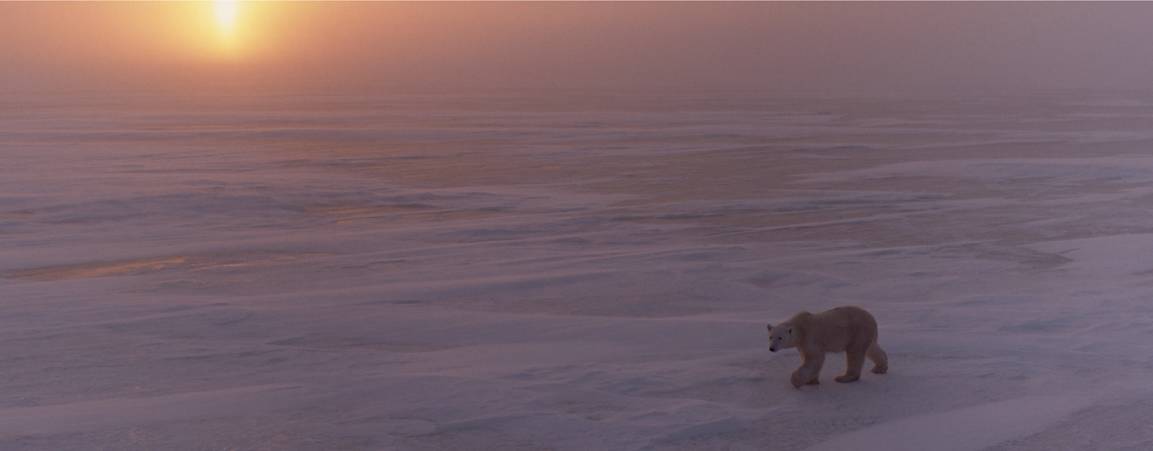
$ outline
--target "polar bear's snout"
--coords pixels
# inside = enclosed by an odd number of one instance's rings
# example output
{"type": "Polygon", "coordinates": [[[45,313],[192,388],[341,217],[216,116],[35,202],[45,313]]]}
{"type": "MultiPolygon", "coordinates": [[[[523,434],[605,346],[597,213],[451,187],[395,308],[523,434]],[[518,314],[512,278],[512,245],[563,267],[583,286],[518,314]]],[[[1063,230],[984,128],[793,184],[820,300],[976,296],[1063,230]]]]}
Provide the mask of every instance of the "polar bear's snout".
{"type": "Polygon", "coordinates": [[[769,348],[770,352],[776,352],[780,349],[786,349],[791,347],[789,340],[791,339],[792,328],[775,327],[770,323],[767,327],[769,342],[769,348]]]}

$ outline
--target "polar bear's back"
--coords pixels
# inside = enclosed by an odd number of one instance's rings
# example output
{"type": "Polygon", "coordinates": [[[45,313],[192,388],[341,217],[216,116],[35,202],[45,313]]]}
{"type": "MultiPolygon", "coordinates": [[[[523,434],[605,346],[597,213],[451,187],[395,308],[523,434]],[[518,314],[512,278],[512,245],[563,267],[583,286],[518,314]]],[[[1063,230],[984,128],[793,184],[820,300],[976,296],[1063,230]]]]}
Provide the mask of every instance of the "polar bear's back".
{"type": "Polygon", "coordinates": [[[854,306],[842,306],[812,315],[810,330],[813,339],[825,352],[841,352],[852,349],[864,351],[876,341],[878,336],[877,325],[874,317],[864,309],[854,306]]]}

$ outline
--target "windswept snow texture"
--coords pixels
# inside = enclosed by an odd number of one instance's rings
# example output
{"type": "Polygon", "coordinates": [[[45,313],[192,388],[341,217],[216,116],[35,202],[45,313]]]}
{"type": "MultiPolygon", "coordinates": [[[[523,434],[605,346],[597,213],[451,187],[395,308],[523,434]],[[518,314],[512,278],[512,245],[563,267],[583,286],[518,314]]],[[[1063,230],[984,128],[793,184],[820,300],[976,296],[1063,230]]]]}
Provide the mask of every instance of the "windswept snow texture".
{"type": "Polygon", "coordinates": [[[1051,95],[953,100],[730,97],[335,97],[2,99],[0,118],[0,449],[487,450],[956,450],[1153,449],[1153,99],[1051,95]],[[768,353],[765,323],[845,304],[861,305],[876,314],[892,370],[848,385],[832,382],[845,363],[831,357],[819,386],[795,390],[787,382],[799,359],[795,352],[768,353]]]}

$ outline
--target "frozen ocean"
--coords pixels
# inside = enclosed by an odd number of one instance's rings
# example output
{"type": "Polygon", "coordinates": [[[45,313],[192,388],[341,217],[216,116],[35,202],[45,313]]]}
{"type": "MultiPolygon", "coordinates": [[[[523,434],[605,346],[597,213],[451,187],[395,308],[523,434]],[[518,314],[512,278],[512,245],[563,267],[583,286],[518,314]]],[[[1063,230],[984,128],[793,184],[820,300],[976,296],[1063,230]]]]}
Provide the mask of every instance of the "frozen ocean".
{"type": "Polygon", "coordinates": [[[671,96],[609,93],[367,96],[5,96],[0,101],[0,450],[354,449],[413,450],[1020,450],[1153,449],[1153,98],[1060,92],[997,97],[833,97],[708,93],[671,96]],[[768,353],[765,324],[850,303],[875,314],[892,369],[851,384],[834,383],[844,358],[830,357],[819,386],[794,390],[788,376],[800,362],[796,351],[768,353]]]}

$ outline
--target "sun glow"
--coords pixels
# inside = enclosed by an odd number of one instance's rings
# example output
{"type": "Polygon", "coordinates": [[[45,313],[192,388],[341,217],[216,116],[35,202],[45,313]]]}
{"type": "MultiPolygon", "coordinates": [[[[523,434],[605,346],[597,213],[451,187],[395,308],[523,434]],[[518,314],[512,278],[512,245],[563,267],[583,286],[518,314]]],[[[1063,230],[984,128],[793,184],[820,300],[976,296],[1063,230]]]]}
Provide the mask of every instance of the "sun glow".
{"type": "Polygon", "coordinates": [[[231,54],[236,52],[238,43],[237,33],[238,3],[236,0],[216,0],[213,4],[217,35],[219,41],[220,49],[226,53],[231,54]]]}

